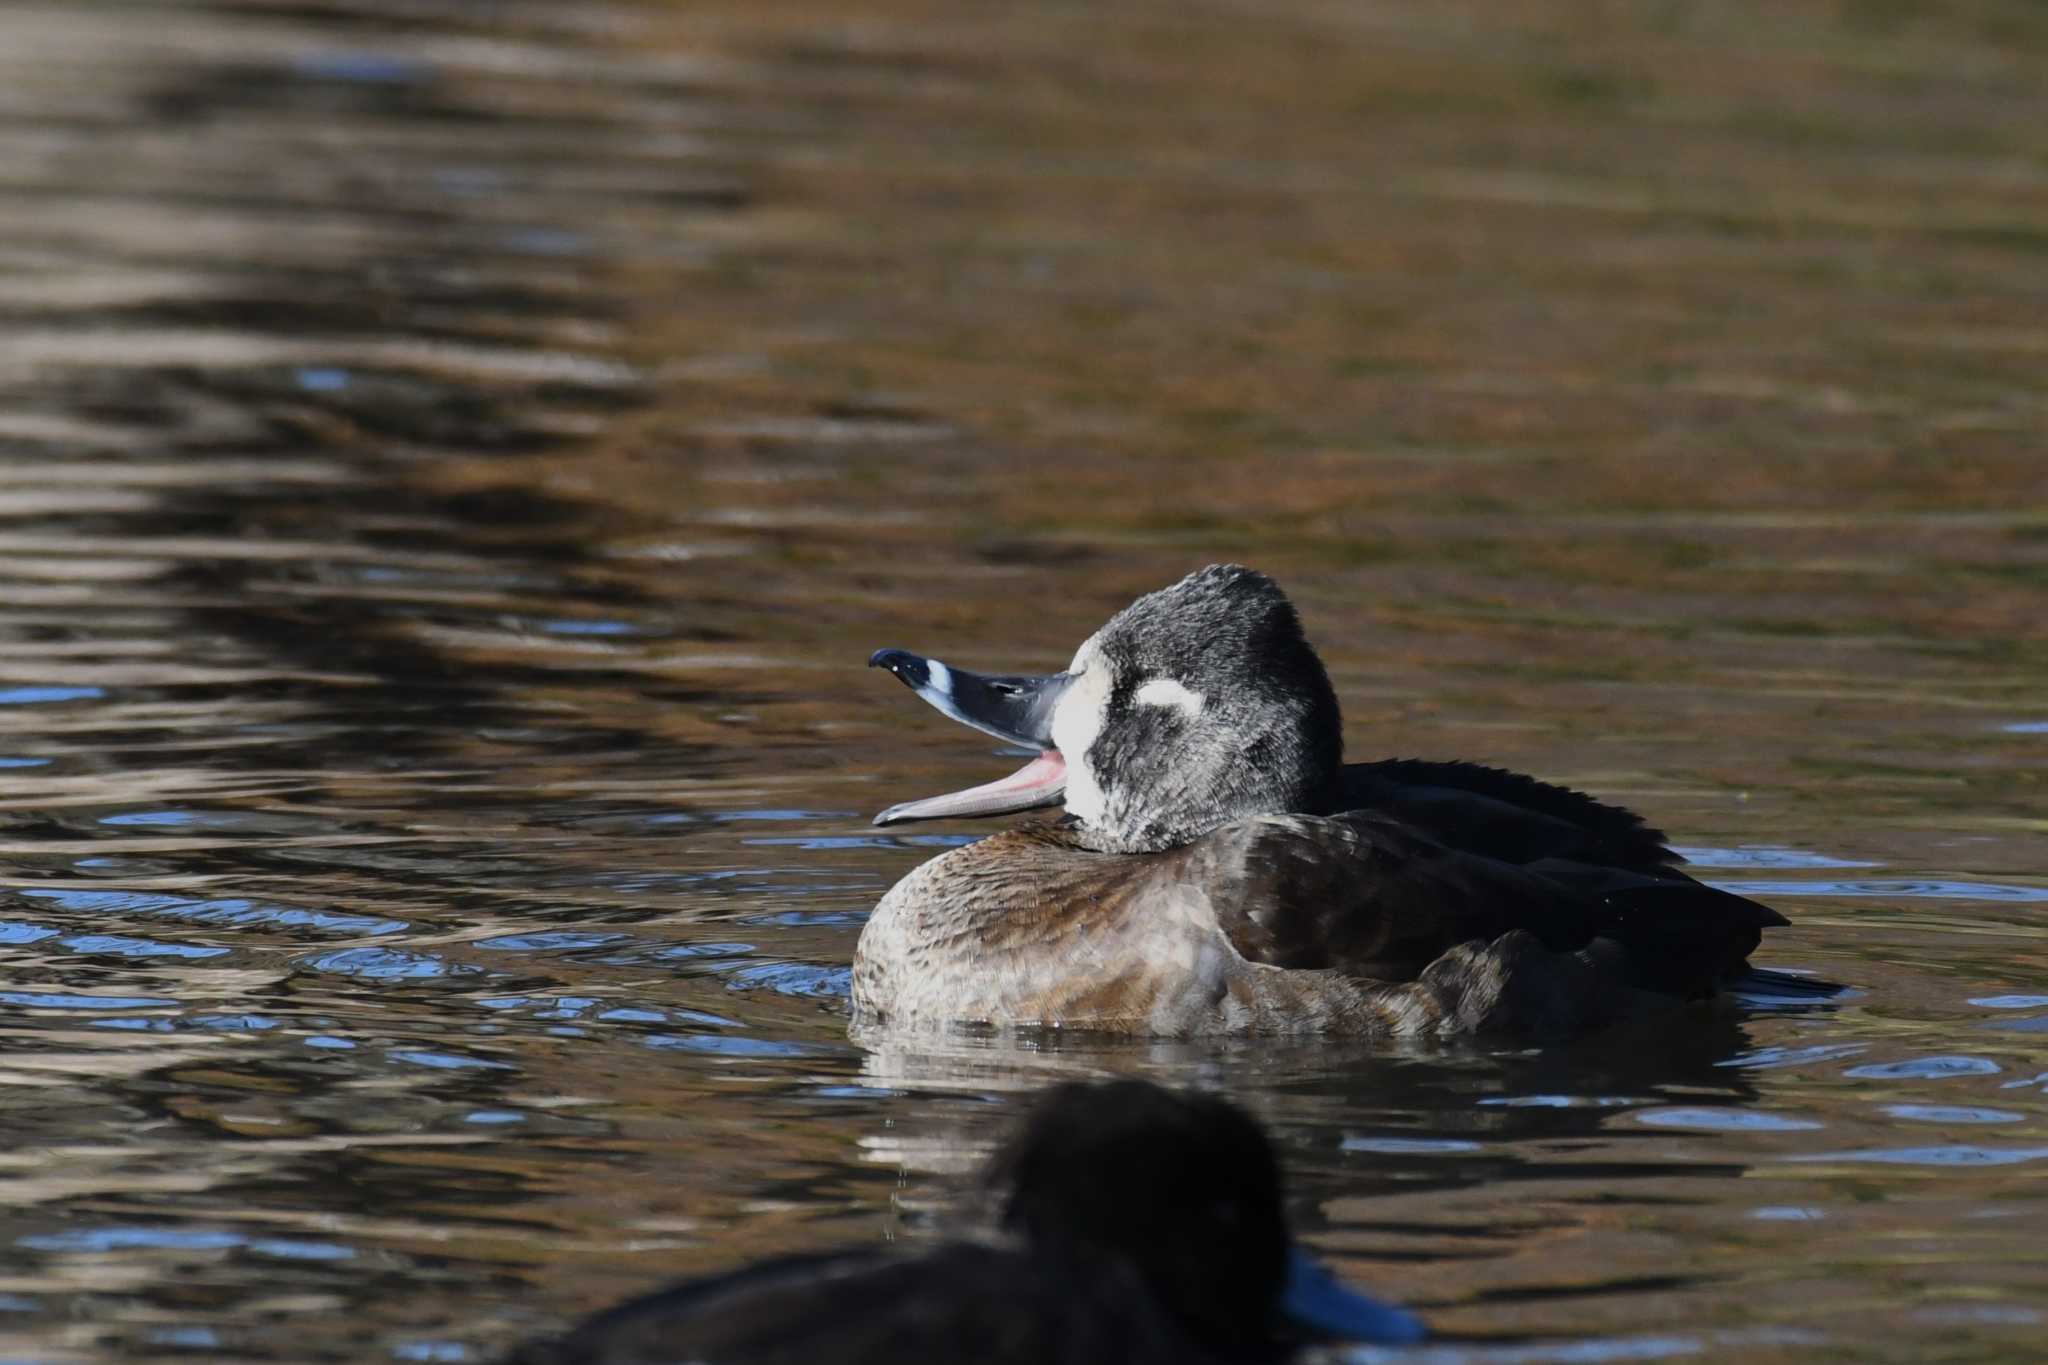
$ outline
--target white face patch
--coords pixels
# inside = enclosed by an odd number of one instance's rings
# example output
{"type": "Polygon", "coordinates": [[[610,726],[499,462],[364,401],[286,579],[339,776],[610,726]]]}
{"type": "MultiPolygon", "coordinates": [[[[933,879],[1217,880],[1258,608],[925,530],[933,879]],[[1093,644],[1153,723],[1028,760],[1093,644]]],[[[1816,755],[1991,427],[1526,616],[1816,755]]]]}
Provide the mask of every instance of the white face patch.
{"type": "Polygon", "coordinates": [[[1163,678],[1152,678],[1138,687],[1133,695],[1133,701],[1138,704],[1177,708],[1190,718],[1199,716],[1205,704],[1205,697],[1174,680],[1163,678]]]}
{"type": "Polygon", "coordinates": [[[1068,671],[1077,675],[1061,696],[1054,711],[1051,729],[1054,743],[1067,763],[1067,777],[1063,804],[1067,811],[1087,823],[1096,823],[1105,811],[1105,796],[1088,761],[1087,752],[1102,730],[1112,681],[1107,663],[1093,653],[1093,637],[1078,650],[1068,671]]]}

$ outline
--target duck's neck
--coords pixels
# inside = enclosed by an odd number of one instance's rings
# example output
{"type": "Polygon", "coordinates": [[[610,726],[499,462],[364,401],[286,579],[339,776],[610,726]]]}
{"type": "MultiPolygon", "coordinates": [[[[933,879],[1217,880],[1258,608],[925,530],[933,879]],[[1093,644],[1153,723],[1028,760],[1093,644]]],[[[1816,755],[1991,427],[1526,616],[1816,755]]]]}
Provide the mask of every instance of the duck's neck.
{"type": "Polygon", "coordinates": [[[1062,822],[1076,844],[1095,852],[1123,854],[1156,853],[1186,846],[1229,824],[1268,815],[1327,815],[1337,810],[1342,781],[1335,773],[1329,779],[1302,790],[1293,801],[1240,800],[1217,808],[1188,805],[1157,811],[1120,810],[1115,802],[1107,802],[1102,816],[1088,821],[1069,813],[1062,822]]]}

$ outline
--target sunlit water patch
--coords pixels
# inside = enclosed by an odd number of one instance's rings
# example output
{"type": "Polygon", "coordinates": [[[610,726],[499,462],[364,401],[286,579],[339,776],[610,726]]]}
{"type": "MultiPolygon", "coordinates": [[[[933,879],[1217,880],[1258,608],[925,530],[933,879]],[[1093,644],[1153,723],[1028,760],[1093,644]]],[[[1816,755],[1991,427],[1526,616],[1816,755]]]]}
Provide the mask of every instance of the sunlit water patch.
{"type": "Polygon", "coordinates": [[[1641,1110],[1629,1115],[1633,1122],[1653,1127],[1709,1131],[1749,1132],[1797,1132],[1818,1130],[1825,1125],[1813,1120],[1790,1115],[1756,1111],[1696,1107],[1692,1108],[1662,1108],[1641,1110]]]}
{"type": "Polygon", "coordinates": [[[1691,865],[1698,868],[1760,868],[1793,870],[1857,868],[1879,866],[1877,862],[1841,858],[1813,851],[1761,845],[1732,848],[1710,848],[1675,845],[1675,850],[1691,865]]]}
{"type": "Polygon", "coordinates": [[[1953,880],[1877,879],[1849,880],[1775,881],[1720,879],[1712,884],[1748,897],[1762,899],[1809,896],[1897,899],[1925,899],[1959,901],[2048,902],[2048,887],[1953,880]]]}

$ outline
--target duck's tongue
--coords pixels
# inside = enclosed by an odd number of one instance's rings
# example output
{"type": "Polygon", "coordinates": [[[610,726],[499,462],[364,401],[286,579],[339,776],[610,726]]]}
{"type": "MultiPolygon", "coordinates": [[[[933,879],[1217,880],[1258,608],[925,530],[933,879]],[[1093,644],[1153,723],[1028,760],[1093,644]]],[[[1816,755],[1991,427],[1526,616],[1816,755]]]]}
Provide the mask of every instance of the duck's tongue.
{"type": "Polygon", "coordinates": [[[1057,749],[1046,749],[1036,758],[1006,778],[964,790],[891,806],[873,819],[876,826],[936,818],[985,816],[1012,813],[1055,804],[1061,800],[1066,782],[1066,761],[1057,749]]]}

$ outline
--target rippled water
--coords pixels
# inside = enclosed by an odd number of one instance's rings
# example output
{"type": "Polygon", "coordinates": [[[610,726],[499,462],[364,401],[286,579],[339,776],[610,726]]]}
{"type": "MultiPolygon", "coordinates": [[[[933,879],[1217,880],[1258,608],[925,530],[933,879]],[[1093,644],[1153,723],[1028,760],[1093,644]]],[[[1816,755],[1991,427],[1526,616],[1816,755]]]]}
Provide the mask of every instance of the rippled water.
{"type": "Polygon", "coordinates": [[[1276,1126],[1309,1240],[1443,1331],[1427,1360],[2020,1359],[2048,1332],[2048,921],[2043,350],[2048,350],[2048,22],[2031,6],[1731,6],[1163,5],[640,6],[193,3],[13,6],[0,22],[0,1150],[0,1351],[25,1359],[469,1360],[628,1291],[758,1254],[928,1232],[964,1168],[1027,1091],[1055,1075],[1135,1072],[1228,1088],[1276,1126]],[[1704,875],[1788,912],[1763,959],[1854,983],[1840,1006],[1689,1015],[1564,1049],[1432,1051],[1350,1045],[848,1042],[843,994],[858,923],[882,888],[963,830],[880,836],[872,810],[996,774],[1003,760],[860,664],[891,643],[994,668],[1052,664],[1131,594],[1225,556],[1259,563],[1290,586],[1346,697],[1352,750],[1507,762],[1633,803],[1674,831],[1704,875]]]}

